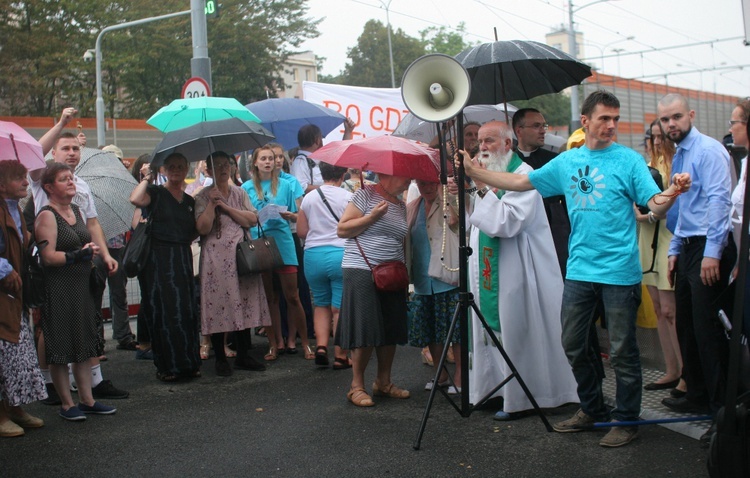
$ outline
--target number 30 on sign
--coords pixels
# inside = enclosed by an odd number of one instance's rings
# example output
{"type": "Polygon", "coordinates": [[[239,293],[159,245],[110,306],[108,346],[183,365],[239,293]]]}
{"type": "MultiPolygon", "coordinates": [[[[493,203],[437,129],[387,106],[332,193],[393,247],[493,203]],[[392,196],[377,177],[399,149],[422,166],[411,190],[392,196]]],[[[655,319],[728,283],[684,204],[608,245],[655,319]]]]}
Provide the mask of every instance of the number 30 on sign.
{"type": "Polygon", "coordinates": [[[197,77],[193,77],[186,81],[182,88],[181,98],[197,98],[202,97],[211,96],[210,89],[208,84],[203,78],[197,77]]]}

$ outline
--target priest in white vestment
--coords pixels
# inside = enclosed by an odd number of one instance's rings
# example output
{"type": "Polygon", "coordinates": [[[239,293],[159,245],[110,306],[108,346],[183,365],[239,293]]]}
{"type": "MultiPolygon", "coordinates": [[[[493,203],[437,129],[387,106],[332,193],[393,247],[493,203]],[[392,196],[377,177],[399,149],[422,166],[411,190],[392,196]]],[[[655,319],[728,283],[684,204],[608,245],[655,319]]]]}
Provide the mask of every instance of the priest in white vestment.
{"type": "MultiPolygon", "coordinates": [[[[550,230],[541,197],[536,191],[520,192],[495,191],[480,188],[475,197],[473,209],[470,215],[470,243],[473,253],[469,260],[469,281],[474,300],[540,407],[550,408],[577,401],[576,383],[561,344],[561,308],[563,283],[550,230]]],[[[474,405],[512,372],[473,311],[471,317],[469,401],[474,405]]],[[[512,151],[512,133],[504,122],[490,122],[481,127],[479,134],[480,148],[479,161],[490,169],[526,174],[532,169],[512,151]]],[[[493,395],[504,397],[504,405],[495,418],[501,420],[513,418],[512,413],[534,408],[515,378],[493,395]]]]}

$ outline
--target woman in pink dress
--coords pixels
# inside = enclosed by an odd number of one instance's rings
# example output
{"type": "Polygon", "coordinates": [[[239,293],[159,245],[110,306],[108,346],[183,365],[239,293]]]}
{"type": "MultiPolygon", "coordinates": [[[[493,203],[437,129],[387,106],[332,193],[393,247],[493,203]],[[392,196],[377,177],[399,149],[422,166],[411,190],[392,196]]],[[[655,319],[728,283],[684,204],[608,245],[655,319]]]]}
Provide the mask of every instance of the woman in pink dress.
{"type": "Polygon", "coordinates": [[[195,213],[197,229],[201,237],[200,279],[201,287],[201,314],[202,334],[210,335],[216,358],[216,374],[222,376],[228,376],[232,374],[224,349],[224,332],[236,332],[237,354],[234,364],[235,369],[258,371],[265,370],[265,366],[249,355],[253,327],[270,325],[271,321],[260,273],[238,278],[236,263],[236,245],[243,239],[246,229],[258,223],[257,212],[252,206],[246,193],[239,187],[230,185],[230,158],[225,152],[215,152],[207,162],[207,171],[214,179],[214,183],[200,191],[196,197],[195,213]]]}

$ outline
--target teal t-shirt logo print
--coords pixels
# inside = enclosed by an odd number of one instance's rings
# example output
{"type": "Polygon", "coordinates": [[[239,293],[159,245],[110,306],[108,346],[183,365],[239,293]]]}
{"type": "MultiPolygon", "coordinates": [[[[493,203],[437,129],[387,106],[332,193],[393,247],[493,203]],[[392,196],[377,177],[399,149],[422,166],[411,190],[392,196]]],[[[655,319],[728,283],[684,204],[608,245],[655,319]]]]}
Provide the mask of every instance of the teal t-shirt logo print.
{"type": "Polygon", "coordinates": [[[595,205],[597,200],[603,197],[599,190],[607,186],[602,182],[604,175],[598,173],[598,168],[591,169],[587,165],[584,170],[578,168],[578,174],[570,177],[573,183],[570,187],[572,191],[572,197],[580,207],[585,207],[589,205],[595,205]]]}

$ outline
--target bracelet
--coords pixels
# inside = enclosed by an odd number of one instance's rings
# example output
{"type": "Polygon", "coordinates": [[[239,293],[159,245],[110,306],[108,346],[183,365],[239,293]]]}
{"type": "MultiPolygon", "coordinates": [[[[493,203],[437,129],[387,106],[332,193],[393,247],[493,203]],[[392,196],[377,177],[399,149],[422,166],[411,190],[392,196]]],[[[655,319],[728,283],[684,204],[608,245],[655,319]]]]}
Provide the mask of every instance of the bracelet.
{"type": "Polygon", "coordinates": [[[477,191],[477,187],[473,187],[465,189],[465,193],[471,194],[476,192],[477,191]]]}
{"type": "Polygon", "coordinates": [[[656,221],[656,220],[652,211],[649,211],[647,215],[648,217],[648,221],[650,224],[654,224],[656,221]]]}
{"type": "Polygon", "coordinates": [[[490,188],[486,186],[485,187],[478,191],[477,190],[477,194],[480,198],[484,198],[486,194],[490,191],[490,188]]]}

